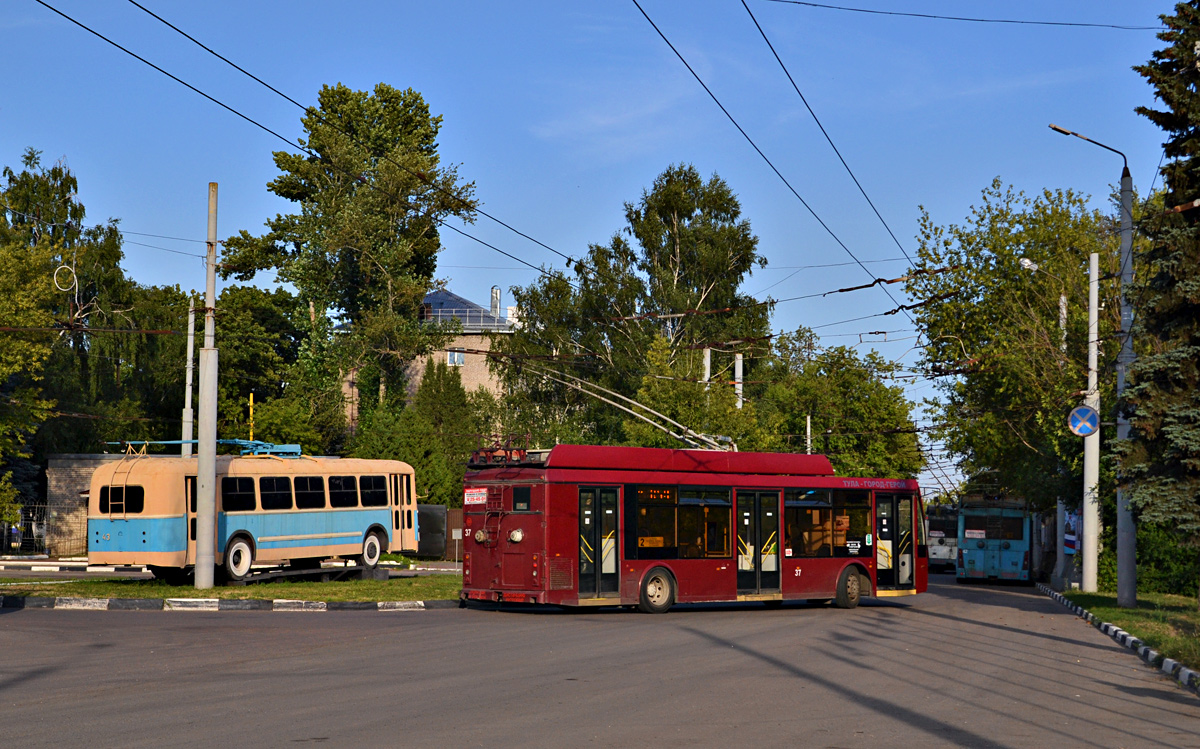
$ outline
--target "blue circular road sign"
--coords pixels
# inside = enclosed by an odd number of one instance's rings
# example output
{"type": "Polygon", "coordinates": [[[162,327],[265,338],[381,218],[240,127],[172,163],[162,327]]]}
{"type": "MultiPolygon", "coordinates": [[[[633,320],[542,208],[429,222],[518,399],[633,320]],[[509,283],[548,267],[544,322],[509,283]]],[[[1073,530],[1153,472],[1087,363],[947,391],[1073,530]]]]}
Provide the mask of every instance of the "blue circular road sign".
{"type": "Polygon", "coordinates": [[[1098,412],[1089,406],[1081,405],[1072,410],[1069,415],[1068,424],[1071,432],[1082,437],[1090,436],[1098,431],[1100,426],[1098,412]]]}

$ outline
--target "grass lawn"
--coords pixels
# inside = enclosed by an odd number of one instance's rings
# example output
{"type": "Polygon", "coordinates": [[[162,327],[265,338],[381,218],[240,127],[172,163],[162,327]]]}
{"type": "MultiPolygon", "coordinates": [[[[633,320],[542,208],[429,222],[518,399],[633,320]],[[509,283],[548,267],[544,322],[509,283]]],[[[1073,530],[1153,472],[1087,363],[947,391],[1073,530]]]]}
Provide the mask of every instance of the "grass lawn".
{"type": "Polygon", "coordinates": [[[1195,670],[1200,670],[1200,616],[1196,598],[1175,595],[1144,593],[1138,593],[1138,608],[1124,609],[1117,606],[1115,594],[1087,594],[1074,591],[1063,594],[1071,601],[1089,611],[1102,621],[1114,624],[1139,639],[1164,656],[1174,659],[1195,670]]]}
{"type": "Polygon", "coordinates": [[[461,576],[452,574],[435,574],[384,581],[364,581],[312,582],[302,581],[261,583],[242,586],[221,586],[202,591],[190,586],[172,586],[156,580],[92,579],[61,582],[21,579],[0,579],[0,596],[23,596],[111,598],[210,598],[233,599],[292,599],[326,601],[395,601],[457,599],[462,583],[461,576]]]}

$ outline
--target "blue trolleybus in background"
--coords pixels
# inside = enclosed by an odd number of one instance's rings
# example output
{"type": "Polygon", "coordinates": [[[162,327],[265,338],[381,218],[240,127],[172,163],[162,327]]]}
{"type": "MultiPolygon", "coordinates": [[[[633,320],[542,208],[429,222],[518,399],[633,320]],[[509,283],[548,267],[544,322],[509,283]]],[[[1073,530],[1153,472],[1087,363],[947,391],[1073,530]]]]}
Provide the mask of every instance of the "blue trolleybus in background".
{"type": "MultiPolygon", "coordinates": [[[[350,559],[367,568],[374,568],[384,552],[416,552],[419,534],[413,468],[399,461],[300,456],[298,446],[292,452],[218,456],[216,464],[216,565],[228,580],[246,578],[254,562],[304,568],[319,567],[322,560],[335,556],[350,559]]],[[[155,577],[181,583],[196,565],[197,458],[157,456],[132,451],[120,460],[102,466],[93,473],[88,502],[88,563],[147,565],[155,577]]]]}
{"type": "Polygon", "coordinates": [[[977,497],[964,500],[958,511],[958,525],[956,579],[960,582],[968,580],[1004,580],[1031,581],[1031,516],[1024,500],[988,499],[977,497]]]}

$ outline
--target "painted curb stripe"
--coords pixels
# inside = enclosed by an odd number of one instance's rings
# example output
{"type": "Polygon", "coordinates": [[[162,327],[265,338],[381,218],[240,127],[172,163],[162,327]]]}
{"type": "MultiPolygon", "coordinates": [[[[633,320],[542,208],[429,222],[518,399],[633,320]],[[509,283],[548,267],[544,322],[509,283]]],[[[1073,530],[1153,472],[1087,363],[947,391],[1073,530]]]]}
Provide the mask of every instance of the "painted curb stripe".
{"type": "Polygon", "coordinates": [[[379,611],[394,611],[423,610],[427,608],[423,601],[381,601],[376,604],[379,611]]]}
{"type": "Polygon", "coordinates": [[[108,599],[71,597],[56,597],[54,600],[54,608],[68,610],[107,610],[108,606],[108,599]]]}
{"type": "Polygon", "coordinates": [[[274,599],[272,602],[272,611],[318,611],[323,612],[327,610],[327,604],[323,601],[313,601],[286,599],[274,599]]]}
{"type": "Polygon", "coordinates": [[[267,599],[151,598],[118,598],[114,599],[67,597],[1,596],[0,607],[11,609],[39,608],[43,609],[133,611],[159,610],[176,611],[278,611],[282,612],[369,611],[421,611],[438,608],[458,608],[458,600],[406,601],[337,601],[333,602],[287,599],[267,599]]]}
{"type": "Polygon", "coordinates": [[[220,599],[218,603],[218,610],[223,611],[272,611],[272,603],[270,600],[258,599],[220,599]]]}
{"type": "Polygon", "coordinates": [[[1200,696],[1200,674],[1172,659],[1164,657],[1159,653],[1111,623],[1100,622],[1098,618],[1081,607],[1070,602],[1066,597],[1042,583],[1037,583],[1037,589],[1093,625],[1120,645],[1135,652],[1149,667],[1156,668],[1168,676],[1174,677],[1182,686],[1200,696]]]}
{"type": "Polygon", "coordinates": [[[184,598],[168,598],[164,600],[164,610],[191,611],[216,611],[219,607],[219,603],[218,599],[202,599],[198,598],[194,599],[184,598]]]}

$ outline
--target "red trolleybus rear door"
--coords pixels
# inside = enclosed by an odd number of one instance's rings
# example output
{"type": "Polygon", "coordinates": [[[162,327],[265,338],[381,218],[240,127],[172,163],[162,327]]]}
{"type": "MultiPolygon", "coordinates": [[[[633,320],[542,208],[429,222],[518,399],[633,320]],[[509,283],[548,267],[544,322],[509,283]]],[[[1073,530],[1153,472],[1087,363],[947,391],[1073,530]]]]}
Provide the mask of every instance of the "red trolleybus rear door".
{"type": "Polygon", "coordinates": [[[779,492],[764,492],[737,490],[737,586],[739,596],[779,594],[780,590],[779,533],[779,492]]]}
{"type": "Polygon", "coordinates": [[[896,591],[916,589],[915,571],[914,500],[913,495],[877,493],[875,498],[876,512],[876,579],[878,589],[896,591]]]}
{"type": "Polygon", "coordinates": [[[617,553],[617,523],[618,489],[614,487],[581,487],[579,493],[579,598],[617,597],[619,593],[619,575],[617,553]]]}

